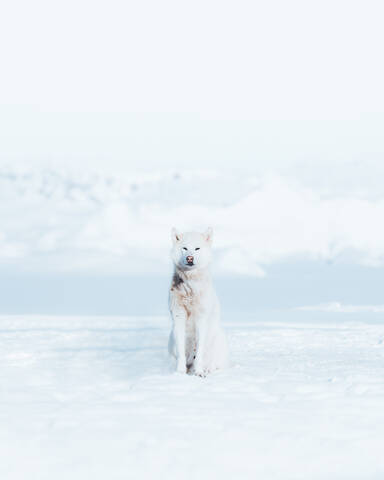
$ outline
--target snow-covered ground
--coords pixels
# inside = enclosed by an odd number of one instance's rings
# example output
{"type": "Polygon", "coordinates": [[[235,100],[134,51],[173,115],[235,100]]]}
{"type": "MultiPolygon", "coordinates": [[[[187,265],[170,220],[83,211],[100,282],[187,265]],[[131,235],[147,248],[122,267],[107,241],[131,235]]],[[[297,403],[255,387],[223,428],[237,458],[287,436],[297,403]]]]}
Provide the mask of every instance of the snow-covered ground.
{"type": "MultiPolygon", "coordinates": [[[[169,322],[166,317],[76,317],[0,316],[0,452],[0,478],[5,480],[164,479],[193,479],[234,478],[267,480],[272,479],[381,480],[384,476],[384,379],[384,323],[350,320],[349,314],[339,314],[338,320],[313,320],[313,311],[297,311],[305,321],[286,320],[268,321],[259,316],[245,322],[238,318],[226,323],[232,354],[232,367],[205,379],[174,374],[166,352],[169,322]]],[[[362,320],[370,313],[362,312],[362,320]]]]}
{"type": "Polygon", "coordinates": [[[255,173],[206,170],[112,174],[11,166],[0,168],[0,361],[0,480],[187,479],[237,478],[268,480],[383,480],[382,447],[384,443],[384,335],[382,285],[384,258],[384,199],[380,172],[355,175],[325,176],[322,183],[315,174],[255,173]],[[213,270],[232,351],[232,368],[203,379],[175,374],[166,352],[169,322],[165,314],[170,267],[170,228],[205,228],[211,224],[215,229],[213,270]],[[55,314],[108,314],[108,317],[52,316],[55,314]],[[46,312],[49,316],[22,315],[46,312]]]}

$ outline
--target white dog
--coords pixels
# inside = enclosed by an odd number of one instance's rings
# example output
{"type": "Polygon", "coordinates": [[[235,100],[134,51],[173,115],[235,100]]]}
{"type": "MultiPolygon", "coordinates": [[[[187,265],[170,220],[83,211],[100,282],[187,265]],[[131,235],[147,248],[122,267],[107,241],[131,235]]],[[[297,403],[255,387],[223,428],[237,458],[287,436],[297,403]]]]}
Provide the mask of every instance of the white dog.
{"type": "Polygon", "coordinates": [[[169,298],[169,307],[173,322],[173,326],[169,339],[169,353],[175,357],[177,362],[177,371],[181,373],[193,373],[199,376],[205,376],[210,372],[226,366],[228,356],[226,338],[220,324],[220,306],[212,282],[209,267],[211,256],[212,230],[210,229],[204,234],[192,232],[180,234],[173,228],[172,233],[173,246],[171,254],[174,265],[174,273],[169,298]]]}

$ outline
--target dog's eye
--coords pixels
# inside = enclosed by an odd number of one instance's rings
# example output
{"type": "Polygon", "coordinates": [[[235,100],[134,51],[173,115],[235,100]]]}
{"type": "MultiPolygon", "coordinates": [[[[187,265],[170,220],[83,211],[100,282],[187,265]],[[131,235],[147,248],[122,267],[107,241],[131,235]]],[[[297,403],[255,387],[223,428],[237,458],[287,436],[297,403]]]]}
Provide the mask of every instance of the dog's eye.
{"type": "Polygon", "coordinates": [[[195,250],[200,250],[200,247],[196,247],[195,250]]]}
{"type": "Polygon", "coordinates": [[[183,250],[187,250],[187,248],[185,247],[183,247],[183,250]]]}

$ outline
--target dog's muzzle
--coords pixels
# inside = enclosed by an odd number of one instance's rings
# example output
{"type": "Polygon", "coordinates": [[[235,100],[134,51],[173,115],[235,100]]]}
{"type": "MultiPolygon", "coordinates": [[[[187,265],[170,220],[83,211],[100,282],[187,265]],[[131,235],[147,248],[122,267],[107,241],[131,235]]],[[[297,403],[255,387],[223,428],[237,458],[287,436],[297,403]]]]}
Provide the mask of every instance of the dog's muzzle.
{"type": "Polygon", "coordinates": [[[186,259],[187,264],[190,266],[194,265],[194,261],[193,263],[194,257],[192,256],[187,256],[186,259]]]}

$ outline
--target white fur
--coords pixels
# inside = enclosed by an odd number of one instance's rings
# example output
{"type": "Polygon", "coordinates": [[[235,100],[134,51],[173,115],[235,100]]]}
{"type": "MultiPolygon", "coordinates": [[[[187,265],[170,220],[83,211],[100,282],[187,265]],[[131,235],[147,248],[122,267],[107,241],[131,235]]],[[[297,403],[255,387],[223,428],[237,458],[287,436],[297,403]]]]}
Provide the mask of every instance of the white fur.
{"type": "Polygon", "coordinates": [[[173,246],[171,254],[174,265],[174,274],[169,297],[169,306],[173,324],[169,339],[169,353],[176,358],[177,366],[177,371],[181,373],[193,373],[200,376],[204,376],[217,369],[226,367],[228,360],[228,355],[226,338],[220,324],[220,307],[218,299],[213,287],[209,266],[211,259],[212,230],[210,229],[204,234],[194,232],[178,233],[174,228],[172,232],[173,246]],[[187,257],[193,256],[193,265],[188,265],[187,257]]]}

